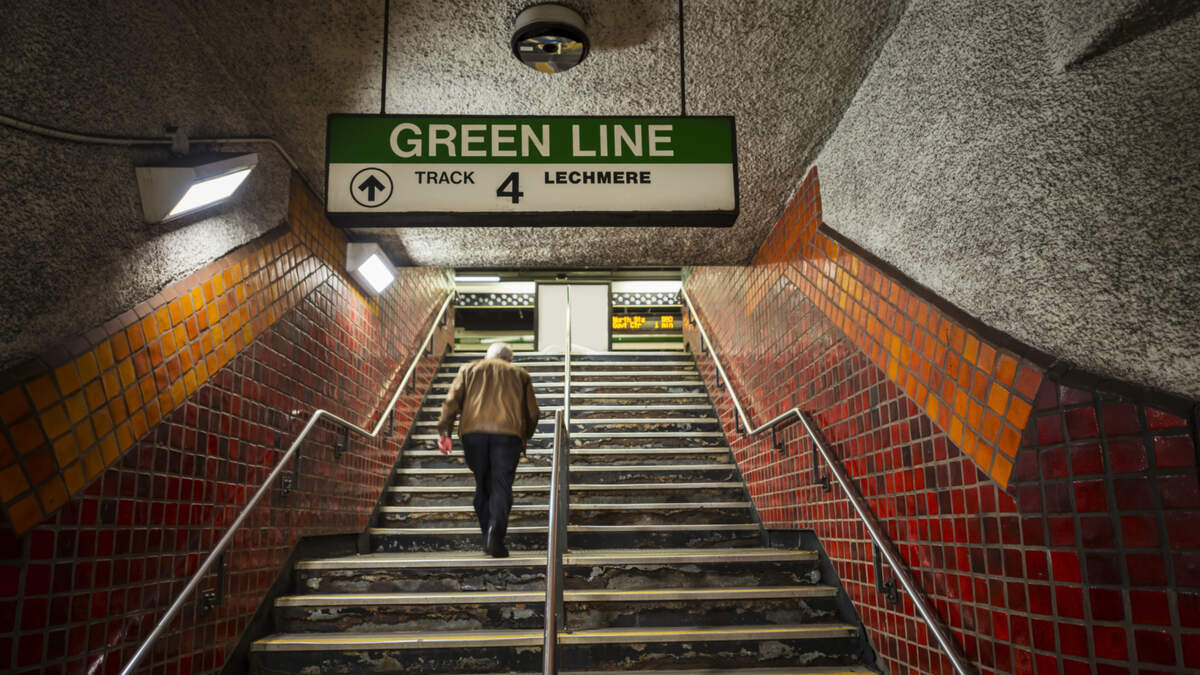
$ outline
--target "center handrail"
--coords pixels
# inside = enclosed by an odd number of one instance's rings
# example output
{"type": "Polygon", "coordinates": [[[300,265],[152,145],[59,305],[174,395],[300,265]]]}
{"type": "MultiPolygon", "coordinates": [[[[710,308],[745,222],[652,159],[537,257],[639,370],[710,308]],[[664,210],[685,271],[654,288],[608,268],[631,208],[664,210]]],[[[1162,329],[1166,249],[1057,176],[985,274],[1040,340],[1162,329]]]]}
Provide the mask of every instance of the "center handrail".
{"type": "Polygon", "coordinates": [[[844,492],[877,547],[891,568],[899,583],[908,594],[956,672],[960,675],[975,675],[976,671],[967,661],[957,643],[951,638],[945,625],[931,607],[923,590],[913,581],[906,565],[875,515],[830,449],[825,438],[809,414],[795,407],[758,426],[752,425],[740,401],[732,382],[721,363],[714,345],[707,333],[686,291],[681,288],[680,293],[688,308],[690,315],[707,347],[720,378],[724,383],[746,436],[756,435],[790,418],[798,418],[833,476],[844,492]]]}
{"type": "Polygon", "coordinates": [[[557,655],[557,635],[566,628],[563,595],[563,571],[562,558],[567,545],[567,528],[569,512],[569,469],[571,373],[571,321],[570,290],[569,286],[567,290],[564,366],[563,405],[555,413],[554,448],[552,462],[549,500],[544,642],[543,647],[543,675],[556,675],[558,662],[557,655]]]}
{"type": "Polygon", "coordinates": [[[225,533],[131,659],[121,671],[121,675],[130,675],[181,609],[187,599],[198,587],[205,576],[232,541],[235,533],[241,526],[297,451],[317,422],[323,418],[331,419],[361,436],[372,438],[378,437],[419,363],[435,333],[441,326],[442,319],[455,297],[455,293],[451,291],[441,306],[422,344],[414,354],[414,358],[373,430],[369,431],[325,409],[315,410],[306,425],[225,533]]]}

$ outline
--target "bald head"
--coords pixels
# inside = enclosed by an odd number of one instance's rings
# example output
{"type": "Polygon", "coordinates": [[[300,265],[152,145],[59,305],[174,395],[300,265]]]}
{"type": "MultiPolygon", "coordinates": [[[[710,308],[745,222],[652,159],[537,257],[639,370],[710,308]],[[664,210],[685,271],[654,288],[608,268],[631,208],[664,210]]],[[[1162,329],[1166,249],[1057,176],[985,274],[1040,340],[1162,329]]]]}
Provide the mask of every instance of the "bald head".
{"type": "Polygon", "coordinates": [[[488,358],[499,358],[512,363],[514,357],[512,349],[506,343],[494,343],[488,348],[486,356],[488,358]]]}

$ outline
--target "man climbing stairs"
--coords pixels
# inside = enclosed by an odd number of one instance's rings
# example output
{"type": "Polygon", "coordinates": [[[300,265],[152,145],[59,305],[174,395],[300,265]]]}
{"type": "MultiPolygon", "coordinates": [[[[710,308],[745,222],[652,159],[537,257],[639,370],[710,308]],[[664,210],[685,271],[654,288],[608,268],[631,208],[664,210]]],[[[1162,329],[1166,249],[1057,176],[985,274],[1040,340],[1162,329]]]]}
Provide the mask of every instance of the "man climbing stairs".
{"type": "MultiPolygon", "coordinates": [[[[690,355],[674,352],[622,352],[572,356],[569,550],[564,557],[566,629],[558,638],[563,671],[612,672],[647,670],[680,674],[716,670],[747,673],[868,673],[869,653],[857,622],[838,602],[839,588],[821,583],[817,552],[768,548],[709,398],[690,355]]],[[[545,601],[547,524],[554,410],[564,404],[563,356],[524,353],[515,360],[531,373],[544,417],[517,472],[507,543],[512,557],[497,560],[485,555],[472,507],[473,481],[459,447],[447,458],[436,451],[436,419],[451,379],[470,356],[449,354],[435,378],[374,527],[368,530],[372,554],[302,561],[296,566],[294,594],[276,599],[275,633],[252,644],[252,667],[259,673],[460,673],[541,672],[545,601]]]]}

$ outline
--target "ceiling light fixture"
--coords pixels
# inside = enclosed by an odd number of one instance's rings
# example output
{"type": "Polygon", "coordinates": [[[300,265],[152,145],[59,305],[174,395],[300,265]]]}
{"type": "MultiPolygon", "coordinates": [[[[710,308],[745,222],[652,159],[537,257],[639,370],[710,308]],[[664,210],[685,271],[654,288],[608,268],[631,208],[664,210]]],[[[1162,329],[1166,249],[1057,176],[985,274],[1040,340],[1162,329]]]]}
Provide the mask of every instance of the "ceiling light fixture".
{"type": "Polygon", "coordinates": [[[136,167],[136,174],[144,217],[148,223],[159,223],[174,220],[230,198],[258,163],[258,153],[207,153],[182,157],[159,165],[136,167]]]}
{"type": "Polygon", "coordinates": [[[501,277],[497,275],[465,275],[461,276],[455,276],[455,282],[460,283],[492,283],[500,281],[501,277]]]}
{"type": "Polygon", "coordinates": [[[378,244],[372,242],[364,243],[352,242],[347,244],[347,268],[355,279],[366,289],[377,296],[392,284],[397,277],[397,270],[391,263],[386,254],[378,244]]]}

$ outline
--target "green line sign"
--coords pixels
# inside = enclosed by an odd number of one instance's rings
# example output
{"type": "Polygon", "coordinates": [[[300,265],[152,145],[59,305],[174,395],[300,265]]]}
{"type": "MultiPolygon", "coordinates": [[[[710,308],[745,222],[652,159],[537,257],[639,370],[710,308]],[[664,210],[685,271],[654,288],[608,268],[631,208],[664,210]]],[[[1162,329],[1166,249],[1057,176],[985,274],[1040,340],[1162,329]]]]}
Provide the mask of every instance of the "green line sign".
{"type": "Polygon", "coordinates": [[[327,212],[333,223],[348,227],[444,225],[732,225],[738,213],[735,131],[732,117],[559,117],[330,115],[327,132],[327,212]]]}

